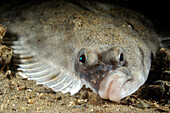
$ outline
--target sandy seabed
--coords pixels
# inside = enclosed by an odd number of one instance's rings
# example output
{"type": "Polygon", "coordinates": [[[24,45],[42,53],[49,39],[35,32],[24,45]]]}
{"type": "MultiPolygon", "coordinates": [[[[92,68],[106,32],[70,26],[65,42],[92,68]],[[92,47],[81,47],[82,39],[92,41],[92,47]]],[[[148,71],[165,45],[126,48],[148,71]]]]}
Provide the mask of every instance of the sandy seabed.
{"type": "MultiPolygon", "coordinates": [[[[108,100],[104,100],[100,98],[97,94],[93,93],[91,90],[84,87],[75,95],[71,96],[69,93],[65,94],[59,93],[61,92],[55,93],[50,89],[44,86],[36,85],[35,81],[29,81],[23,78],[16,74],[13,70],[15,70],[15,66],[13,66],[12,62],[5,64],[6,65],[1,64],[0,77],[0,112],[63,112],[61,113],[78,112],[106,113],[113,112],[126,112],[133,113],[139,112],[143,113],[162,112],[169,112],[170,110],[170,69],[170,51],[165,48],[160,50],[157,55],[156,60],[154,60],[158,62],[153,62],[152,68],[151,68],[149,77],[145,84],[137,91],[134,94],[123,99],[119,102],[112,102],[108,100]]],[[[0,53],[0,63],[4,62],[4,61],[5,57],[1,58],[3,54],[10,54],[10,50],[2,48],[1,44],[0,53]]],[[[5,61],[9,62],[8,61],[9,55],[5,61]]]]}

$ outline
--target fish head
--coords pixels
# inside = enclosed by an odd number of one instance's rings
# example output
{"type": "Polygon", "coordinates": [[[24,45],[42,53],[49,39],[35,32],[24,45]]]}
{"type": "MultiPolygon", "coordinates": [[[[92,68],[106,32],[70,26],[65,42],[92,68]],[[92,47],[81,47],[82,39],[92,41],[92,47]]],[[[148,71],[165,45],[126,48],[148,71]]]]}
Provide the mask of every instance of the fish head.
{"type": "Polygon", "coordinates": [[[80,49],[78,53],[77,58],[75,61],[75,71],[77,72],[81,79],[84,83],[86,87],[88,87],[94,91],[92,92],[98,93],[102,99],[108,99],[112,101],[118,101],[127,96],[135,92],[146,80],[149,72],[150,64],[150,55],[144,50],[147,48],[133,47],[135,45],[136,47],[136,44],[131,44],[129,47],[128,43],[126,46],[112,46],[111,48],[107,49],[99,48],[97,49],[89,47],[80,49]]]}

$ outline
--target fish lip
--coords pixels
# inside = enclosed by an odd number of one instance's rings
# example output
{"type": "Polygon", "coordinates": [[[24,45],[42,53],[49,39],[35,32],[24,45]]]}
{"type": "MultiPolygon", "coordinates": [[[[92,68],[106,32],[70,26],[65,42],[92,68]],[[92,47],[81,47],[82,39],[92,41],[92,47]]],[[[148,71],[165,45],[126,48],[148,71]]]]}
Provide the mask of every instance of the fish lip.
{"type": "Polygon", "coordinates": [[[120,92],[122,91],[120,90],[126,82],[128,82],[131,78],[131,77],[126,75],[128,74],[122,71],[116,70],[111,70],[109,71],[105,74],[105,76],[102,81],[101,81],[99,85],[99,89],[98,92],[101,98],[106,99],[110,99],[112,101],[118,101],[125,97],[126,95],[120,92]],[[116,83],[119,83],[120,85],[116,87],[118,87],[117,91],[113,86],[116,86],[116,83]],[[112,94],[115,95],[117,95],[117,98],[116,96],[113,98],[112,94]],[[111,89],[111,88],[115,90],[114,93],[111,89]],[[123,82],[118,82],[121,81],[123,82]],[[116,79],[118,80],[115,80],[116,79]]]}

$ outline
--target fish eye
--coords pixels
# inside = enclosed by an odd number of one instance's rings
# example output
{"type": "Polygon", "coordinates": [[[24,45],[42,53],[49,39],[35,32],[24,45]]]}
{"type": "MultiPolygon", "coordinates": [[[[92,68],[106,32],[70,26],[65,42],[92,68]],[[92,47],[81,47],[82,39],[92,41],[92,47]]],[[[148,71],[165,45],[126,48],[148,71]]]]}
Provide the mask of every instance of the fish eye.
{"type": "Polygon", "coordinates": [[[78,59],[77,60],[82,69],[88,69],[97,64],[98,64],[98,54],[95,52],[89,49],[86,49],[84,48],[80,50],[78,54],[78,59]]]}
{"type": "Polygon", "coordinates": [[[86,56],[87,55],[83,54],[79,57],[79,62],[83,64],[86,62],[86,56]]]}
{"type": "Polygon", "coordinates": [[[120,67],[121,66],[125,66],[126,62],[126,56],[125,58],[126,54],[122,48],[120,47],[114,47],[110,49],[103,54],[103,59],[101,59],[105,62],[110,64],[110,63],[116,67],[116,66],[120,67]]]}
{"type": "Polygon", "coordinates": [[[120,62],[124,61],[124,56],[122,52],[120,54],[119,60],[120,62]]]}
{"type": "Polygon", "coordinates": [[[119,62],[118,60],[119,64],[120,65],[122,65],[120,66],[124,65],[125,61],[125,57],[123,51],[121,51],[119,55],[119,60],[118,58],[119,62]]]}

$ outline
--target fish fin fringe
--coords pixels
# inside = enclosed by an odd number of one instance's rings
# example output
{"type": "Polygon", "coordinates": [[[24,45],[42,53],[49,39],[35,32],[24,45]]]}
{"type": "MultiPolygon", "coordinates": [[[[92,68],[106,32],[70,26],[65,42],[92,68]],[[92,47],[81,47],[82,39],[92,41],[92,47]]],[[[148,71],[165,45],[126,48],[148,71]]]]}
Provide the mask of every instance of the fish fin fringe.
{"type": "Polygon", "coordinates": [[[7,36],[4,40],[4,45],[5,43],[8,47],[9,46],[14,49],[13,54],[13,59],[14,65],[18,66],[18,74],[23,77],[28,79],[29,80],[35,80],[37,84],[42,84],[50,88],[54,91],[57,92],[61,91],[62,93],[66,93],[70,92],[72,96],[73,95],[75,94],[82,88],[83,84],[80,79],[69,75],[65,72],[63,72],[58,68],[46,61],[40,58],[33,54],[32,53],[28,48],[25,48],[21,41],[17,40],[17,38],[7,38],[7,36]]]}
{"type": "Polygon", "coordinates": [[[166,37],[164,38],[160,38],[160,43],[161,41],[160,46],[162,48],[170,48],[170,37],[166,37]]]}

